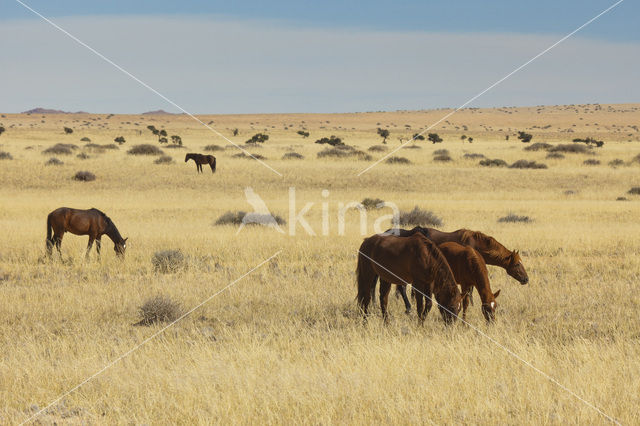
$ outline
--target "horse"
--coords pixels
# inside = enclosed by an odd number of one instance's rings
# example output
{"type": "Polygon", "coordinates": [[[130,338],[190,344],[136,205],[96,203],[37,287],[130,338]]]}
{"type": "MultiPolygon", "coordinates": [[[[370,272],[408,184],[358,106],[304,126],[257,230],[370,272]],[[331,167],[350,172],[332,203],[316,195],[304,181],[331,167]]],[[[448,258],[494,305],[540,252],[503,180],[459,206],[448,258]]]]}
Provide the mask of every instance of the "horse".
{"type": "MultiPolygon", "coordinates": [[[[462,307],[463,314],[462,318],[466,320],[466,312],[470,302],[472,289],[475,287],[482,301],[482,312],[487,322],[492,322],[495,318],[495,313],[497,305],[495,299],[499,296],[500,290],[493,293],[490,286],[486,264],[483,258],[476,250],[469,246],[464,246],[454,242],[448,242],[437,245],[446,259],[453,273],[456,282],[460,284],[462,294],[470,296],[464,297],[462,307]]],[[[418,293],[417,297],[422,297],[418,293]]]]}
{"type": "Polygon", "coordinates": [[[54,244],[61,257],[61,244],[64,233],[69,232],[76,235],[89,235],[89,240],[85,256],[88,259],[94,240],[96,243],[96,249],[99,257],[101,248],[101,238],[105,233],[114,243],[114,251],[118,257],[123,258],[126,250],[126,242],[129,238],[123,238],[112,220],[104,213],[97,209],[93,208],[84,210],[62,207],[50,212],[47,218],[47,230],[46,245],[48,256],[51,256],[54,244]]]}
{"type": "MultiPolygon", "coordinates": [[[[411,230],[397,229],[389,229],[382,235],[394,235],[402,237],[410,236],[416,233],[420,233],[438,245],[447,242],[456,242],[459,244],[472,247],[482,256],[486,264],[501,267],[506,270],[507,274],[514,278],[522,285],[526,285],[529,281],[528,275],[525,269],[518,251],[516,250],[511,251],[506,248],[494,238],[480,232],[466,229],[461,229],[451,232],[444,232],[433,228],[415,227],[411,230]]],[[[408,314],[410,312],[411,306],[404,287],[397,287],[396,293],[402,296],[408,314]]]]}
{"type": "Polygon", "coordinates": [[[216,170],[216,157],[212,155],[207,155],[196,153],[187,153],[185,157],[185,164],[191,158],[196,164],[197,168],[197,172],[203,172],[202,167],[203,164],[209,164],[213,174],[216,170]]]}
{"type": "Polygon", "coordinates": [[[448,263],[438,248],[420,233],[407,238],[392,236],[375,235],[365,239],[359,249],[356,273],[358,286],[357,301],[366,321],[372,293],[379,276],[381,280],[380,291],[380,303],[384,321],[388,322],[387,306],[391,283],[403,286],[410,284],[426,297],[426,305],[423,306],[422,297],[417,299],[417,311],[420,322],[423,323],[432,306],[432,293],[435,295],[442,318],[447,325],[456,320],[461,307],[462,297],[448,263]]]}

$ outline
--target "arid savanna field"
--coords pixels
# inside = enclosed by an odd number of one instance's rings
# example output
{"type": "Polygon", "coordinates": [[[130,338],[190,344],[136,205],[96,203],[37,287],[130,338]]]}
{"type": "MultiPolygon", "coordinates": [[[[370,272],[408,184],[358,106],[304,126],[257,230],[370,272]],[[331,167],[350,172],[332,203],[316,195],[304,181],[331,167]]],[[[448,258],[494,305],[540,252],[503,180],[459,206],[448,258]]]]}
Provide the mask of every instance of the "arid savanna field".
{"type": "MultiPolygon", "coordinates": [[[[260,156],[274,171],[253,159],[234,157],[241,151],[187,115],[2,114],[0,150],[11,156],[0,160],[0,423],[85,424],[266,424],[275,423],[302,424],[576,424],[637,423],[640,412],[640,256],[640,187],[640,143],[640,104],[463,109],[429,130],[444,139],[440,144],[421,139],[390,155],[410,160],[367,167],[452,110],[319,114],[223,115],[197,117],[233,142],[260,156]],[[364,325],[355,302],[356,252],[363,238],[359,212],[348,210],[343,233],[339,227],[340,204],[379,198],[407,212],[417,206],[443,220],[439,230],[473,229],[492,235],[508,248],[519,250],[531,281],[523,287],[497,267],[489,266],[492,291],[501,290],[495,324],[485,323],[477,298],[464,323],[445,326],[436,308],[420,326],[415,311],[406,316],[402,301],[391,296],[391,322],[384,326],[377,303],[368,322],[364,325]],[[103,210],[128,240],[125,260],[116,259],[111,241],[104,236],[102,258],[83,259],[88,237],[65,234],[61,256],[45,256],[47,214],[60,206],[103,210]],[[282,233],[264,226],[215,225],[225,212],[254,211],[244,194],[247,187],[260,197],[272,213],[286,220],[282,233]],[[176,303],[184,319],[141,325],[141,306],[156,296],[176,303]],[[313,141],[334,135],[361,152],[344,158],[317,156],[328,147],[313,141]],[[184,163],[187,151],[216,155],[218,171],[197,174],[194,162],[184,163]],[[470,153],[512,164],[521,159],[546,164],[542,169],[483,167],[470,153]],[[127,151],[139,143],[157,146],[173,161],[155,164],[160,155],[131,155],[127,151]],[[158,268],[153,256],[168,249],[181,252],[176,268],[158,268]],[[182,148],[159,143],[150,125],[182,138],[182,148]],[[257,132],[270,138],[256,147],[244,143],[257,132]],[[65,153],[42,153],[58,143],[73,144],[65,153]],[[589,137],[605,142],[601,148],[571,141],[589,137]],[[73,180],[79,170],[94,173],[95,181],[73,180]],[[308,203],[313,203],[302,216],[315,235],[294,219],[308,203]],[[528,217],[528,221],[499,222],[509,214],[528,217]],[[560,144],[582,147],[578,153],[554,148],[560,144]],[[534,136],[528,144],[517,139],[518,130],[534,136]],[[386,145],[377,133],[378,128],[390,130],[386,145]],[[121,135],[127,142],[106,150],[121,135]],[[536,143],[549,143],[537,150],[524,150],[536,143]],[[304,158],[281,159],[292,151],[304,158]],[[436,155],[451,157],[449,161],[434,161],[436,155]],[[296,193],[292,213],[289,193],[296,193]],[[55,157],[63,164],[46,164],[55,157]]],[[[365,236],[373,234],[376,219],[383,230],[391,225],[389,208],[367,210],[365,236]]]]}

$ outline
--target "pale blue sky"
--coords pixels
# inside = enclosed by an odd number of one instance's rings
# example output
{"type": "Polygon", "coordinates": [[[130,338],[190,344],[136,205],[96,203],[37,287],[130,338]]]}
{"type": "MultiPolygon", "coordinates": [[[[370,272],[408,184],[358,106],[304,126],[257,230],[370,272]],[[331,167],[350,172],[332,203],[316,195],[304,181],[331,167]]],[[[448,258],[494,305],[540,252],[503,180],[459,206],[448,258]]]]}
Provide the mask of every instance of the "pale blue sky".
{"type": "MultiPolygon", "coordinates": [[[[473,1],[439,2],[381,1],[302,1],[268,2],[166,1],[56,2],[32,1],[27,3],[192,113],[334,112],[456,107],[613,3],[605,1],[545,2],[473,1]]],[[[0,112],[17,112],[37,106],[96,112],[139,112],[160,108],[176,112],[173,107],[11,0],[0,2],[0,49],[3,58],[0,70],[0,112]]],[[[640,36],[636,22],[640,10],[639,3],[627,0],[593,24],[475,102],[472,106],[526,105],[601,102],[639,102],[640,36]]]]}

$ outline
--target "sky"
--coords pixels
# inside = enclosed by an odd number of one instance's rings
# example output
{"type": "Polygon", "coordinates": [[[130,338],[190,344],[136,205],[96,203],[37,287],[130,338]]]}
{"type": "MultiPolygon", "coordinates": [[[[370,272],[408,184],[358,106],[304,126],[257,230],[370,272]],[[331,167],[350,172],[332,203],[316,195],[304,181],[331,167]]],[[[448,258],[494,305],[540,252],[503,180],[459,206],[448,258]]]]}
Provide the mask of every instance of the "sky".
{"type": "MultiPolygon", "coordinates": [[[[614,3],[599,0],[522,2],[516,1],[278,1],[126,1],[94,2],[37,0],[27,4],[190,113],[345,112],[458,107],[614,3]]],[[[177,108],[41,19],[14,0],[0,2],[0,112],[18,112],[37,107],[101,113],[137,113],[157,109],[179,112],[177,108]]],[[[471,103],[473,107],[639,102],[640,34],[636,23],[640,10],[638,2],[626,1],[471,103]]]]}

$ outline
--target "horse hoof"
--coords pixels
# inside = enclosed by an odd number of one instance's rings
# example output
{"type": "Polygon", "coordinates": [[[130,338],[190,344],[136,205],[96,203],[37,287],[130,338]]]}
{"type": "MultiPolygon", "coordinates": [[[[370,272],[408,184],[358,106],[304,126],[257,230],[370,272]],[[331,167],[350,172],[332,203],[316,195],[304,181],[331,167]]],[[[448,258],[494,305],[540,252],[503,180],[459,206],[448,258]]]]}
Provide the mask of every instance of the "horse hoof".
{"type": "Polygon", "coordinates": [[[407,308],[405,311],[405,314],[410,315],[412,311],[411,312],[411,308],[407,308]]]}

